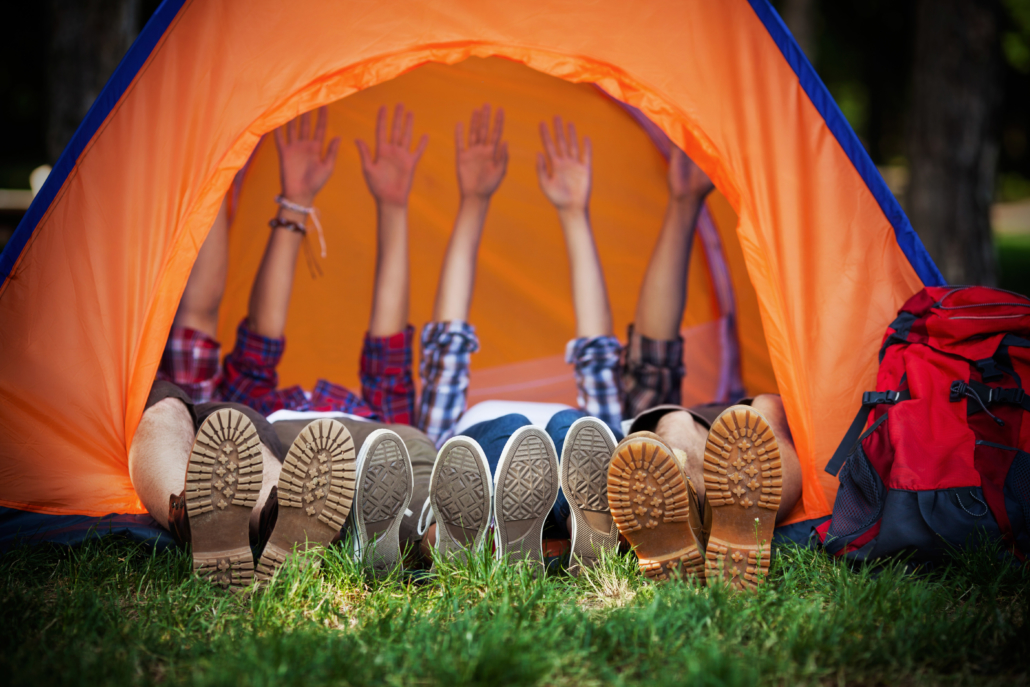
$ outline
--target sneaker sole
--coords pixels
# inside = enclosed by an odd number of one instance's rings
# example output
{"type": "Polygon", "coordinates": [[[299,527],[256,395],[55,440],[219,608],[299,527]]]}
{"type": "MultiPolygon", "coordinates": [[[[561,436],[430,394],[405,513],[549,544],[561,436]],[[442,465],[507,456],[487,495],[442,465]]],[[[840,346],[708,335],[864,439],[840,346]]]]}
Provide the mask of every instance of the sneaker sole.
{"type": "Polygon", "coordinates": [[[471,551],[477,551],[482,547],[490,523],[493,486],[487,459],[478,443],[466,437],[454,437],[446,442],[440,451],[432,472],[430,483],[430,501],[437,523],[437,539],[435,549],[438,554],[449,557],[465,557],[471,551]]]}
{"type": "Polygon", "coordinates": [[[391,430],[379,429],[370,434],[363,444],[357,458],[356,479],[357,486],[353,509],[353,523],[357,538],[358,553],[378,577],[383,577],[402,564],[399,537],[401,521],[408,507],[413,490],[413,473],[409,455],[401,437],[391,430]]]}
{"type": "Polygon", "coordinates": [[[356,463],[353,439],[344,425],[332,419],[319,419],[308,424],[290,447],[283,465],[277,487],[278,513],[276,524],[257,565],[257,580],[269,581],[276,571],[293,553],[295,548],[300,552],[329,544],[343,528],[354,500],[356,463]]]}
{"type": "Polygon", "coordinates": [[[252,423],[243,413],[233,409],[223,409],[208,417],[198,431],[188,462],[186,480],[186,507],[190,525],[193,565],[195,573],[224,588],[242,588],[248,586],[254,579],[254,561],[249,542],[249,520],[262,485],[263,465],[260,440],[252,423]]]}
{"type": "Polygon", "coordinates": [[[508,439],[496,469],[495,478],[494,508],[496,533],[495,546],[496,558],[510,562],[529,560],[543,567],[542,532],[544,523],[555,502],[559,487],[558,461],[552,440],[544,431],[532,426],[526,426],[519,429],[508,439]]]}
{"type": "Polygon", "coordinates": [[[640,570],[647,577],[654,580],[694,577],[703,582],[705,577],[703,554],[690,524],[690,499],[686,481],[668,446],[652,437],[631,438],[623,441],[615,450],[608,473],[608,495],[612,514],[618,529],[635,549],[640,570]]]}
{"type": "Polygon", "coordinates": [[[606,425],[595,418],[587,417],[574,422],[567,435],[560,463],[561,486],[571,510],[571,539],[569,573],[578,576],[581,566],[593,567],[602,552],[615,550],[618,545],[618,531],[609,506],[607,475],[616,443],[614,435],[606,425]]]}
{"type": "Polygon", "coordinates": [[[762,415],[749,406],[733,406],[722,413],[713,424],[706,441],[704,467],[706,498],[712,509],[712,529],[708,542],[706,557],[707,574],[711,577],[721,577],[733,587],[754,589],[762,578],[768,573],[772,535],[781,498],[782,472],[778,443],[768,423],[762,415]]]}

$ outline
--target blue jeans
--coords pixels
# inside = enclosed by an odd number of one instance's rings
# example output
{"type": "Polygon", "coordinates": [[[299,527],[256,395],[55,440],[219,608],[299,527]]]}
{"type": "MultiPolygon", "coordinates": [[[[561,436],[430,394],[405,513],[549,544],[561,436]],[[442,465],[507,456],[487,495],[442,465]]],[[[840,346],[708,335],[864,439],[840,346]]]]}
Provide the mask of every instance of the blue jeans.
{"type": "MultiPolygon", "coordinates": [[[[512,434],[520,428],[532,424],[529,419],[520,414],[510,414],[473,425],[460,434],[477,441],[483,450],[490,466],[491,474],[495,472],[505,445],[512,434]]],[[[586,412],[576,409],[568,409],[559,412],[552,416],[544,430],[550,436],[560,459],[566,437],[571,426],[576,420],[589,416],[586,412]]],[[[544,539],[568,539],[571,535],[566,525],[566,521],[570,514],[570,505],[560,488],[557,499],[544,525],[544,539]]],[[[619,441],[622,437],[620,428],[610,427],[619,441]]]]}

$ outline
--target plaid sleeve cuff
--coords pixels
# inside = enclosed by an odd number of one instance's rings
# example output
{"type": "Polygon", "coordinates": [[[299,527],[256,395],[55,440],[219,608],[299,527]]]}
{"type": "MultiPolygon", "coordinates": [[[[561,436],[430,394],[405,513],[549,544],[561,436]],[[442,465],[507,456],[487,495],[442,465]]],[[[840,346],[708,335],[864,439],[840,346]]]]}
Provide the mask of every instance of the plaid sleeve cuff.
{"type": "Polygon", "coordinates": [[[235,349],[231,355],[239,355],[256,364],[265,367],[277,368],[284,352],[285,344],[285,337],[273,338],[263,336],[251,331],[248,327],[246,317],[238,324],[235,349]]]}
{"type": "Polygon", "coordinates": [[[438,447],[452,434],[454,427],[466,408],[471,354],[479,350],[479,342],[473,326],[462,321],[428,323],[423,329],[421,337],[422,352],[420,366],[422,389],[417,425],[438,447]]]}
{"type": "Polygon", "coordinates": [[[360,372],[362,387],[362,397],[373,413],[387,423],[411,424],[415,414],[414,384],[412,372],[414,328],[408,325],[404,331],[385,337],[374,337],[366,333],[361,357],[360,372]]]}
{"type": "Polygon", "coordinates": [[[619,371],[622,348],[617,338],[610,336],[584,337],[571,340],[566,347],[566,361],[574,366],[574,372],[577,388],[577,398],[580,408],[590,415],[598,418],[611,426],[617,427],[621,421],[622,411],[619,371]]]}
{"type": "Polygon", "coordinates": [[[623,354],[622,369],[622,385],[624,393],[623,411],[626,417],[634,417],[654,406],[668,404],[680,404],[682,399],[681,387],[686,371],[683,361],[683,339],[680,335],[671,340],[655,340],[639,334],[631,323],[628,330],[628,341],[623,354]]]}
{"type": "Polygon", "coordinates": [[[186,391],[194,403],[203,403],[213,400],[222,379],[220,355],[221,348],[219,342],[203,332],[189,328],[172,325],[156,378],[160,380],[170,381],[186,391]]]}

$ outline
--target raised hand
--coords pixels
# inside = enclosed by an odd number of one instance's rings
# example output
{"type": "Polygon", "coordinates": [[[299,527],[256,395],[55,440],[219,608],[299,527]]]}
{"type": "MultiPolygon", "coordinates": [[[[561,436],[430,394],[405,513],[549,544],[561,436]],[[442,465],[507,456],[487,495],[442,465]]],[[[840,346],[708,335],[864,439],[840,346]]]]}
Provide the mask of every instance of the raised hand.
{"type": "Polygon", "coordinates": [[[554,139],[545,123],[540,123],[540,131],[544,152],[537,155],[537,169],[540,186],[546,196],[559,211],[568,210],[586,210],[589,200],[591,185],[591,164],[592,152],[590,139],[585,137],[580,146],[574,124],[569,123],[566,129],[560,116],[554,118],[554,139]]]}
{"type": "Polygon", "coordinates": [[[684,153],[677,147],[673,146],[670,154],[668,176],[668,183],[671,199],[703,198],[714,189],[714,185],[706,174],[684,153]]]}
{"type": "Polygon", "coordinates": [[[459,188],[463,198],[477,197],[487,199],[496,191],[505,174],[508,160],[508,149],[507,142],[501,142],[504,120],[504,109],[497,108],[492,134],[490,130],[490,104],[485,104],[482,108],[474,110],[471,116],[467,145],[465,143],[464,122],[458,122],[455,131],[456,153],[456,163],[459,188]]]}
{"type": "Polygon", "coordinates": [[[333,171],[340,143],[340,138],[333,138],[323,154],[323,148],[327,125],[327,109],[324,105],[318,111],[317,120],[313,132],[311,126],[311,112],[305,113],[275,130],[274,135],[279,157],[282,195],[290,201],[306,206],[311,206],[315,196],[327,181],[333,171]]]}
{"type": "Polygon", "coordinates": [[[427,134],[421,137],[414,151],[410,150],[413,132],[413,113],[405,110],[403,104],[397,104],[393,116],[392,126],[388,126],[386,107],[381,107],[378,112],[376,131],[376,148],[374,157],[363,140],[356,140],[364,176],[371,192],[379,204],[406,207],[416,165],[428,143],[427,134]]]}

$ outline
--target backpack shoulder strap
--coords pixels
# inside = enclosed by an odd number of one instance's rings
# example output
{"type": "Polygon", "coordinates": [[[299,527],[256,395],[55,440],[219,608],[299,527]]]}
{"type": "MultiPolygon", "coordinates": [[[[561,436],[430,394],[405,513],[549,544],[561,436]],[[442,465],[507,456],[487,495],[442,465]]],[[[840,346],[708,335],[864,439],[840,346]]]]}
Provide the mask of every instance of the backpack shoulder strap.
{"type": "Polygon", "coordinates": [[[825,468],[826,472],[834,476],[838,475],[843,465],[862,437],[862,432],[870,414],[875,406],[883,404],[893,405],[902,401],[909,400],[911,396],[909,390],[899,391],[890,390],[881,392],[869,391],[863,393],[862,405],[846,434],[825,468]]]}

